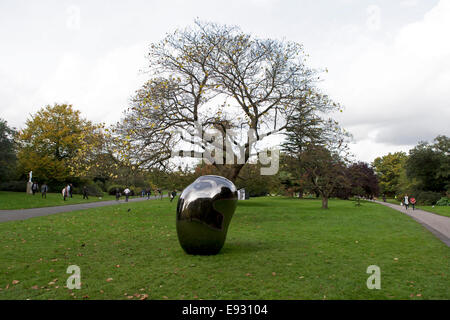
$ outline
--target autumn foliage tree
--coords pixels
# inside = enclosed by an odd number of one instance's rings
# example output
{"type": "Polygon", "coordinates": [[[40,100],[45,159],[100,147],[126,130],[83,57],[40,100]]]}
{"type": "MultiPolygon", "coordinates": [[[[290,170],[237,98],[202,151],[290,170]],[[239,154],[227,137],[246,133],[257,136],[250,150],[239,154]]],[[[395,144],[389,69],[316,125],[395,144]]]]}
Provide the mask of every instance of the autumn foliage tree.
{"type": "Polygon", "coordinates": [[[79,111],[73,109],[72,105],[62,104],[56,104],[52,106],[49,105],[43,108],[26,121],[25,128],[19,132],[19,142],[20,146],[18,154],[19,168],[25,174],[33,170],[33,176],[42,181],[56,181],[61,182],[74,177],[79,177],[87,174],[91,167],[96,166],[96,158],[102,148],[102,140],[100,130],[101,126],[92,124],[89,120],[81,118],[79,111]]]}
{"type": "Polygon", "coordinates": [[[319,78],[319,72],[308,68],[305,63],[306,55],[301,44],[290,42],[255,38],[234,27],[196,21],[194,27],[176,31],[158,43],[152,44],[149,56],[151,78],[136,93],[124,118],[114,130],[116,134],[127,138],[131,147],[129,153],[132,162],[145,167],[165,167],[176,149],[179,156],[195,157],[195,151],[204,156],[209,147],[223,152],[212,151],[208,159],[225,176],[235,181],[245,163],[258,152],[258,142],[267,136],[284,132],[293,116],[311,119],[316,113],[338,109],[337,105],[318,91],[315,85],[319,78]],[[248,139],[224,135],[232,130],[237,133],[251,130],[254,144],[248,139]],[[208,138],[208,132],[221,133],[223,138],[219,141],[208,138]]]}
{"type": "Polygon", "coordinates": [[[406,153],[402,152],[398,152],[394,153],[390,153],[381,157],[377,157],[372,163],[372,166],[378,178],[380,186],[380,191],[381,193],[392,197],[397,194],[400,190],[400,181],[402,173],[407,157],[406,153]]]}

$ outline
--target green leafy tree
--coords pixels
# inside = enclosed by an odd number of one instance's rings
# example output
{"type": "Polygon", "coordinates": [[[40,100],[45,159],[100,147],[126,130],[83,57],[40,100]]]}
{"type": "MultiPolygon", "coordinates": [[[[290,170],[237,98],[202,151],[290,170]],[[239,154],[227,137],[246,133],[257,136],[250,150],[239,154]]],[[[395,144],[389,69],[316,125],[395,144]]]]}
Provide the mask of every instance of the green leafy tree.
{"type": "Polygon", "coordinates": [[[392,197],[400,192],[400,179],[405,162],[407,158],[406,153],[402,152],[397,152],[392,154],[390,153],[384,156],[376,158],[371,165],[374,169],[379,181],[380,189],[381,194],[392,197]]]}
{"type": "Polygon", "coordinates": [[[435,144],[431,145],[426,142],[422,142],[409,151],[409,156],[405,163],[406,174],[409,179],[417,179],[419,188],[426,191],[441,192],[446,190],[450,184],[449,146],[450,144],[449,139],[445,136],[438,136],[435,140],[435,144]]]}
{"type": "Polygon", "coordinates": [[[345,163],[341,157],[336,153],[329,150],[323,146],[317,145],[309,145],[300,155],[300,159],[304,173],[304,176],[310,185],[310,189],[319,194],[322,198],[322,209],[328,209],[328,200],[335,190],[338,185],[345,184],[345,163]]]}
{"type": "Polygon", "coordinates": [[[16,133],[15,129],[8,126],[6,120],[0,119],[0,175],[0,181],[5,181],[12,178],[15,172],[16,163],[17,159],[16,154],[16,143],[15,141],[16,133]]]}

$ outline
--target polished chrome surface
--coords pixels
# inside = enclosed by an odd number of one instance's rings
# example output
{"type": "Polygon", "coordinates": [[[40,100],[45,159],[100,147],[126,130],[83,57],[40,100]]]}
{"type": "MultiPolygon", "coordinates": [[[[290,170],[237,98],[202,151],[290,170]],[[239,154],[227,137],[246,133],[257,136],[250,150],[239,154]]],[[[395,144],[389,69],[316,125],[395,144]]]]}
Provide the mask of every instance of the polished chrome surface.
{"type": "Polygon", "coordinates": [[[209,175],[200,177],[183,190],[178,201],[176,220],[177,233],[180,244],[185,251],[190,254],[210,255],[219,253],[224,244],[229,224],[234,213],[237,203],[237,190],[233,183],[224,177],[218,176],[209,175]]]}

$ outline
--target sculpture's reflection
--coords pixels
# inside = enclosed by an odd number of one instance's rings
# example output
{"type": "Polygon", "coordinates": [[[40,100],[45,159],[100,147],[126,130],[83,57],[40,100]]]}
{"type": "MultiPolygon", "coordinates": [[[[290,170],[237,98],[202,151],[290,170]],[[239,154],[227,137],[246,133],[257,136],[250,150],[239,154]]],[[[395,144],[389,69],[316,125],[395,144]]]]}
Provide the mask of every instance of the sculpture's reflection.
{"type": "Polygon", "coordinates": [[[180,196],[177,207],[176,225],[179,242],[184,250],[190,254],[204,254],[202,255],[216,254],[220,251],[224,244],[229,224],[234,213],[237,203],[237,190],[233,183],[227,179],[219,176],[202,176],[195,181],[184,190],[180,196]]]}

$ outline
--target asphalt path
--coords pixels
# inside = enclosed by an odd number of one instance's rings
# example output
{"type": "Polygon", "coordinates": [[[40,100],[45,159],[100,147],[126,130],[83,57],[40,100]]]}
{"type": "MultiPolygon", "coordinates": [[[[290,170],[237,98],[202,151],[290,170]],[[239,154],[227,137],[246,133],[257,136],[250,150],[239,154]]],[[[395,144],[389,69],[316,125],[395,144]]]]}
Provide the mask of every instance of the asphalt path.
{"type": "MultiPolygon", "coordinates": [[[[91,202],[78,204],[58,206],[37,208],[24,209],[12,210],[0,210],[0,223],[9,221],[24,220],[31,218],[50,215],[64,212],[68,212],[87,209],[100,207],[120,204],[127,203],[125,200],[112,200],[108,201],[91,202]]],[[[142,198],[140,197],[138,198],[129,198],[128,203],[136,202],[147,201],[146,197],[142,198]]],[[[150,200],[160,199],[160,196],[151,196],[150,200]]],[[[167,195],[164,195],[163,198],[167,198],[167,195]]]]}

